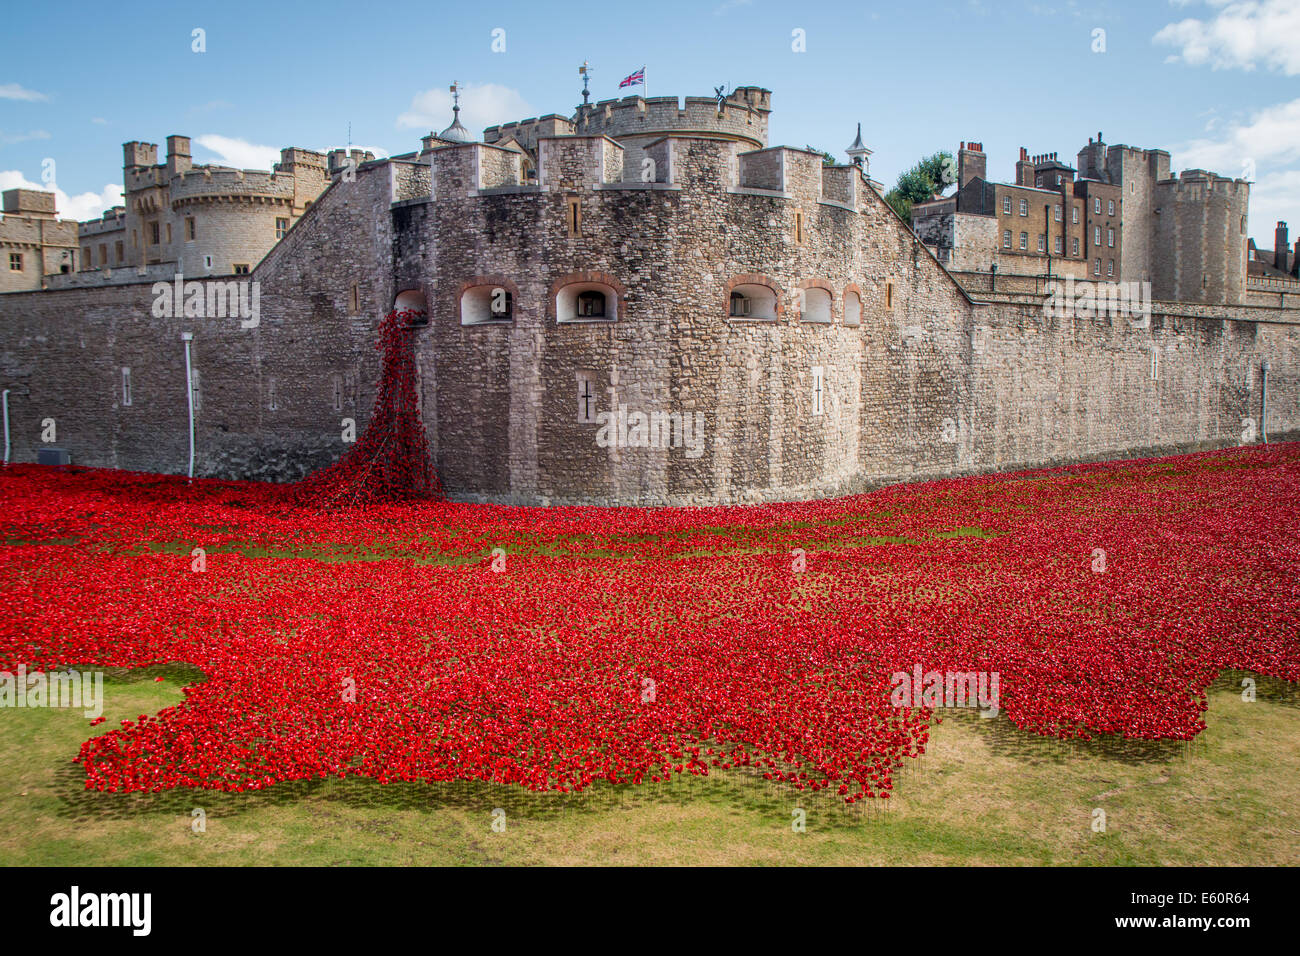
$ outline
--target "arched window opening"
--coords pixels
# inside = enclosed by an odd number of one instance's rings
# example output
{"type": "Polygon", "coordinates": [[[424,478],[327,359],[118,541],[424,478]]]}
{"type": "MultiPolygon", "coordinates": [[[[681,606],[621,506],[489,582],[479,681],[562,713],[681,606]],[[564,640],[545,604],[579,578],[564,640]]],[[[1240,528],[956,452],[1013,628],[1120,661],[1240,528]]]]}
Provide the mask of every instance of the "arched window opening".
{"type": "Polygon", "coordinates": [[[774,290],[766,286],[755,284],[742,284],[736,286],[729,295],[728,315],[734,318],[757,319],[776,319],[777,298],[774,290]]]}
{"type": "Polygon", "coordinates": [[[556,295],[556,314],[558,322],[585,322],[614,321],[618,319],[619,299],[617,291],[602,282],[575,282],[560,287],[556,295]]]}
{"type": "Polygon", "coordinates": [[[831,295],[827,290],[815,287],[802,290],[803,321],[819,323],[830,323],[832,319],[832,304],[831,295]]]}
{"type": "Polygon", "coordinates": [[[513,318],[513,293],[502,286],[489,284],[469,287],[462,294],[460,304],[461,325],[472,325],[499,322],[510,322],[513,318]]]}
{"type": "Polygon", "coordinates": [[[844,302],[844,324],[847,326],[859,326],[861,322],[861,314],[862,308],[860,295],[855,291],[849,291],[845,293],[844,302]]]}
{"type": "Polygon", "coordinates": [[[397,313],[399,320],[410,326],[423,326],[428,324],[428,309],[424,294],[419,290],[408,290],[399,293],[394,300],[393,310],[397,313]]]}

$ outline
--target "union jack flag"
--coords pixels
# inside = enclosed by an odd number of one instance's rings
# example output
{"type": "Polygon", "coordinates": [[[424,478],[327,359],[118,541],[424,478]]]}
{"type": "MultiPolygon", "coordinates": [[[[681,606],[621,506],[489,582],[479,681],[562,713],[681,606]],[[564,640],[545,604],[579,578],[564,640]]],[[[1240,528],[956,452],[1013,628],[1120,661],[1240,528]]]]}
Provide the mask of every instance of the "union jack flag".
{"type": "Polygon", "coordinates": [[[619,83],[619,88],[629,87],[628,86],[640,84],[644,85],[645,79],[645,67],[642,68],[628,76],[619,83]]]}

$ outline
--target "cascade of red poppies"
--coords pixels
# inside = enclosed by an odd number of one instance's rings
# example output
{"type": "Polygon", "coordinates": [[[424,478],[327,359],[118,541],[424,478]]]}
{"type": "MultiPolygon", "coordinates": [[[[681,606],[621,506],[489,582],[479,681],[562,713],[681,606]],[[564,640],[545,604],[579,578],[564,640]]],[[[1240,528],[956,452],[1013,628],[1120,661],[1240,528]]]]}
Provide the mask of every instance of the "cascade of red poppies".
{"type": "Polygon", "coordinates": [[[368,424],[359,440],[336,462],[306,477],[291,489],[290,498],[295,504],[324,508],[363,506],[378,503],[442,497],[419,408],[413,342],[414,330],[409,322],[410,312],[393,310],[380,323],[378,348],[383,350],[383,366],[374,409],[368,424]]]}

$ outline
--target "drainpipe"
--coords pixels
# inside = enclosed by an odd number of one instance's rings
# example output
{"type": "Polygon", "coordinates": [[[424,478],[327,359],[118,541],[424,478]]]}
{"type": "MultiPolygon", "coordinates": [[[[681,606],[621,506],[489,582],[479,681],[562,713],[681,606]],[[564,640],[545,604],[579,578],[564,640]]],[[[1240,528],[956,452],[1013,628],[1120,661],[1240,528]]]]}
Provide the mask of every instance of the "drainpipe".
{"type": "Polygon", "coordinates": [[[4,389],[2,398],[3,404],[4,457],[4,464],[7,465],[10,460],[10,451],[11,449],[10,436],[8,401],[9,389],[4,389]]]}
{"type": "Polygon", "coordinates": [[[189,447],[188,478],[192,481],[194,468],[195,448],[195,431],[192,382],[191,357],[191,343],[194,333],[187,331],[181,333],[181,338],[185,345],[186,384],[189,428],[189,447]]]}
{"type": "Polygon", "coordinates": [[[1270,362],[1264,361],[1261,366],[1262,370],[1262,389],[1261,412],[1261,432],[1263,443],[1268,445],[1267,430],[1267,389],[1268,373],[1270,369],[1270,362]]]}

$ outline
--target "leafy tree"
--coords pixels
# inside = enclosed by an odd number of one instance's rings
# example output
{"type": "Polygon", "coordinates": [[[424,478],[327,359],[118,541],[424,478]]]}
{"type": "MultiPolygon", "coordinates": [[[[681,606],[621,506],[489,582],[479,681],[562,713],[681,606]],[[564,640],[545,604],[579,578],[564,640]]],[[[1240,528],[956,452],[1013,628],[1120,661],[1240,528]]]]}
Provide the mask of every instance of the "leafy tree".
{"type": "Polygon", "coordinates": [[[806,144],[805,149],[811,152],[819,153],[822,157],[823,165],[840,165],[831,153],[806,144]]]}
{"type": "Polygon", "coordinates": [[[910,215],[913,204],[931,199],[956,181],[956,169],[952,154],[946,151],[941,151],[923,158],[910,169],[900,174],[895,187],[884,196],[885,200],[905,221],[910,223],[910,215]]]}

